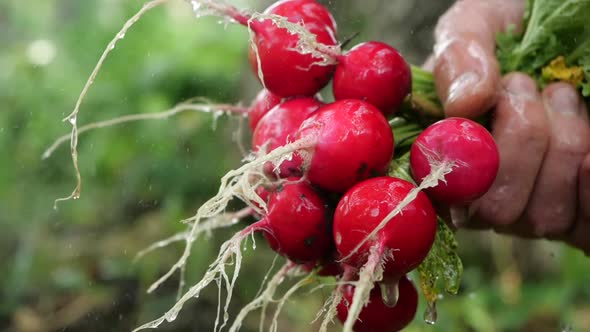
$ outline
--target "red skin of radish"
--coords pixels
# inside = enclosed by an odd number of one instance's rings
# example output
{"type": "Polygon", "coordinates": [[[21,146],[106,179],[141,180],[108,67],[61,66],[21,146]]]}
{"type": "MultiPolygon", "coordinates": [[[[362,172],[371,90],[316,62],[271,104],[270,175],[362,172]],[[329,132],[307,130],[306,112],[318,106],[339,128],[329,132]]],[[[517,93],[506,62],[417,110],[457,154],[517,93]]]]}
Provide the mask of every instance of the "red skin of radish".
{"type": "Polygon", "coordinates": [[[481,125],[473,121],[462,118],[447,118],[432,125],[422,132],[417,138],[411,149],[410,162],[413,177],[418,183],[430,173],[431,168],[427,156],[421,147],[434,154],[440,159],[457,161],[456,165],[450,173],[445,176],[445,182],[439,181],[438,186],[426,189],[425,192],[434,200],[453,206],[458,206],[467,204],[478,198],[487,192],[495,179],[499,168],[499,153],[492,135],[481,125]]]}
{"type": "MultiPolygon", "coordinates": [[[[416,313],[418,304],[418,296],[417,291],[413,284],[405,275],[399,282],[399,298],[397,304],[393,307],[389,307],[384,304],[382,300],[380,287],[374,287],[370,294],[370,301],[368,305],[362,309],[358,319],[353,328],[354,332],[390,332],[399,331],[406,327],[413,319],[416,313]]],[[[345,322],[348,315],[348,308],[353,298],[355,288],[351,284],[344,287],[343,299],[339,304],[337,308],[337,316],[341,322],[345,322]]]]}
{"type": "MultiPolygon", "coordinates": [[[[313,98],[299,98],[286,101],[276,106],[261,118],[253,134],[252,141],[253,150],[257,151],[266,144],[266,151],[269,152],[288,143],[293,138],[303,121],[319,109],[323,104],[319,101],[313,98]]],[[[292,159],[284,162],[280,165],[279,172],[279,177],[286,177],[301,174],[301,168],[302,160],[298,155],[294,155],[292,159]]],[[[269,175],[273,174],[273,164],[269,162],[265,164],[264,171],[269,175]]]]}
{"type": "MultiPolygon", "coordinates": [[[[254,41],[256,45],[262,66],[265,87],[275,94],[282,97],[301,96],[312,96],[327,84],[331,78],[335,65],[317,65],[323,60],[308,54],[302,54],[295,50],[299,37],[291,33],[286,29],[276,27],[271,20],[266,19],[261,21],[255,20],[251,22],[251,27],[255,33],[254,41]]],[[[316,36],[318,42],[330,46],[335,46],[337,41],[332,27],[318,19],[305,19],[304,27],[316,36]]],[[[251,46],[249,53],[249,58],[252,70],[256,75],[258,72],[258,60],[251,46]]],[[[284,16],[292,23],[300,23],[301,12],[295,11],[293,15],[284,16]]],[[[264,13],[269,14],[282,11],[280,6],[274,6],[264,13]]],[[[310,1],[301,1],[304,5],[310,1]]]]}
{"type": "Polygon", "coordinates": [[[371,41],[357,45],[338,59],[339,63],[336,68],[333,81],[333,93],[336,100],[347,99],[357,99],[364,100],[376,106],[385,114],[391,114],[398,110],[406,97],[411,91],[411,73],[410,66],[396,49],[382,42],[371,41]]]}
{"type": "Polygon", "coordinates": [[[394,140],[392,132],[387,121],[381,112],[371,104],[358,100],[341,100],[323,107],[303,122],[296,139],[311,137],[316,143],[311,152],[312,156],[307,175],[311,183],[329,192],[343,193],[356,183],[374,175],[381,175],[385,173],[393,155],[394,145],[394,140]]]}
{"type": "Polygon", "coordinates": [[[268,215],[259,222],[265,231],[264,235],[271,248],[278,253],[296,263],[316,262],[334,247],[331,235],[329,215],[324,199],[306,182],[286,183],[271,195],[268,204],[268,215]]]}
{"type": "MultiPolygon", "coordinates": [[[[419,192],[416,198],[410,203],[397,215],[389,221],[385,227],[378,232],[374,239],[366,241],[356,253],[352,255],[343,262],[359,269],[366,263],[372,246],[378,243],[386,249],[392,250],[393,259],[388,258],[384,268],[384,276],[390,279],[394,279],[416,268],[424,259],[430,250],[434,241],[437,225],[435,210],[425,193],[419,192]]],[[[361,182],[349,190],[341,199],[336,209],[334,218],[333,233],[338,253],[343,258],[347,257],[382,220],[398,205],[415,186],[409,182],[401,179],[386,176],[371,179],[361,182]]]]}
{"type": "Polygon", "coordinates": [[[268,7],[266,11],[282,16],[291,18],[295,21],[300,22],[306,22],[314,20],[318,20],[329,27],[335,35],[337,29],[337,25],[334,18],[328,9],[316,1],[314,0],[283,0],[275,3],[268,7]]]}
{"type": "Polygon", "coordinates": [[[252,104],[248,112],[249,122],[249,127],[253,133],[258,123],[263,116],[275,106],[281,102],[282,98],[276,95],[265,89],[262,89],[258,94],[252,104]]]}

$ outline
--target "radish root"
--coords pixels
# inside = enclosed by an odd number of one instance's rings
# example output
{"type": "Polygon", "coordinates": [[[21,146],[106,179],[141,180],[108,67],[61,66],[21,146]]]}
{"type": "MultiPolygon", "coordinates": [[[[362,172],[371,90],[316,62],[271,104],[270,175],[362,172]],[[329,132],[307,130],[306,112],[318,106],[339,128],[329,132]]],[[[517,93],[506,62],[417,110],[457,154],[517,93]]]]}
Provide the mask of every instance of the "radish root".
{"type": "Polygon", "coordinates": [[[258,20],[260,21],[268,19],[276,26],[288,30],[291,34],[299,36],[298,41],[294,51],[295,51],[301,54],[310,54],[315,58],[322,59],[312,64],[322,66],[336,64],[338,58],[341,54],[340,46],[331,46],[318,42],[316,35],[312,33],[304,27],[303,22],[294,23],[289,21],[285,17],[273,14],[252,13],[250,20],[258,20]]]}
{"type": "MultiPolygon", "coordinates": [[[[183,221],[190,224],[190,229],[185,238],[185,248],[180,258],[167,272],[149,287],[148,293],[152,292],[173,275],[178,270],[182,271],[190,255],[193,244],[197,236],[203,229],[207,229],[201,221],[208,218],[214,218],[223,212],[229,202],[235,197],[240,199],[249,205],[251,209],[261,214],[267,211],[266,204],[254,190],[264,182],[264,178],[260,179],[261,169],[266,162],[276,162],[286,155],[297,151],[311,148],[316,143],[313,137],[307,137],[278,148],[243,165],[238,169],[229,171],[221,180],[221,184],[217,194],[202,205],[194,216],[183,221]],[[259,179],[252,184],[252,178],[259,179]]],[[[166,314],[158,319],[139,327],[135,331],[147,328],[156,328],[165,321],[173,321],[185,302],[199,294],[202,289],[215,280],[223,281],[228,292],[226,299],[225,310],[226,314],[232,294],[232,290],[239,272],[241,257],[240,244],[244,238],[258,226],[253,224],[222,245],[218,258],[211,264],[209,269],[201,281],[189,289],[166,314]],[[232,280],[225,271],[225,266],[230,258],[235,256],[235,266],[232,280]]],[[[223,327],[227,323],[228,317],[224,315],[223,327]]],[[[303,154],[304,161],[308,155],[303,154]]]]}
{"type": "Polygon", "coordinates": [[[329,324],[333,322],[334,317],[336,317],[337,312],[337,308],[339,304],[342,300],[343,296],[344,287],[350,283],[353,276],[355,272],[353,268],[345,268],[344,272],[338,283],[337,287],[334,290],[331,295],[326,301],[322,309],[318,315],[316,319],[320,318],[323,312],[325,312],[324,317],[320,326],[319,332],[326,332],[329,324]]]}
{"type": "MultiPolygon", "coordinates": [[[[211,235],[211,231],[220,228],[230,227],[236,224],[246,217],[251,215],[253,212],[252,208],[248,207],[236,212],[227,213],[208,219],[198,226],[193,239],[190,239],[193,243],[201,233],[207,233],[207,235],[211,235]]],[[[182,241],[186,241],[189,234],[186,230],[185,232],[181,232],[162,240],[155,242],[148,247],[138,252],[134,260],[136,262],[143,258],[146,255],[158,249],[166,247],[173,243],[182,241]]]]}
{"type": "Polygon", "coordinates": [[[277,332],[278,328],[278,318],[284,306],[289,298],[297,291],[301,288],[313,282],[315,278],[310,275],[300,280],[295,284],[286,292],[278,303],[277,308],[275,311],[271,325],[269,330],[272,332],[277,332]]]}
{"type": "Polygon", "coordinates": [[[344,325],[343,332],[353,332],[353,327],[359,316],[362,310],[362,308],[368,304],[370,297],[370,293],[376,282],[381,281],[383,277],[383,268],[387,257],[384,253],[384,247],[380,242],[371,247],[367,263],[362,267],[359,273],[359,279],[356,283],[353,298],[348,310],[348,315],[344,325]]]}
{"type": "Polygon", "coordinates": [[[129,29],[145,14],[149,11],[171,0],[153,0],[144,4],[138,12],[125,22],[123,26],[111,41],[107,45],[90,75],[81,92],[76,102],[74,109],[63,121],[69,122],[72,127],[70,138],[70,147],[72,160],[75,172],[76,182],[75,188],[69,196],[54,200],[54,209],[57,209],[57,206],[60,202],[72,199],[79,199],[82,185],[82,179],[78,162],[78,153],[77,149],[79,129],[78,131],[77,121],[81,104],[95,80],[104,62],[111,51],[113,51],[117,43],[124,38],[129,29]]]}
{"type": "MultiPolygon", "coordinates": [[[[222,245],[217,259],[210,265],[202,280],[193,286],[178,300],[174,306],[170,309],[161,317],[148,323],[142,325],[134,330],[135,331],[151,328],[156,328],[166,321],[171,322],[175,320],[178,314],[186,302],[195,297],[198,297],[201,291],[212,282],[215,281],[220,289],[223,282],[227,291],[224,308],[223,327],[228,321],[227,311],[233,294],[233,290],[241,267],[242,258],[241,245],[242,241],[247,238],[252,232],[263,229],[259,226],[254,224],[237,233],[229,240],[222,245]],[[230,276],[226,270],[226,266],[234,265],[233,274],[230,276]]],[[[219,318],[219,314],[216,320],[216,326],[219,318]]]]}
{"type": "MultiPolygon", "coordinates": [[[[227,114],[234,114],[236,113],[246,115],[248,110],[239,106],[229,105],[223,104],[215,105],[208,103],[193,103],[194,99],[178,104],[170,109],[161,112],[151,113],[145,113],[131,114],[107,120],[91,123],[77,128],[77,132],[78,136],[86,132],[96,129],[110,127],[126,123],[145,120],[163,120],[184,112],[189,111],[217,114],[219,112],[227,114]]],[[[42,159],[47,159],[64,143],[72,137],[69,133],[56,139],[52,145],[46,149],[42,155],[42,159]]]]}
{"type": "Polygon", "coordinates": [[[286,276],[288,271],[293,267],[293,263],[286,263],[272,278],[268,283],[263,291],[253,300],[241,309],[229,330],[231,332],[237,332],[240,328],[244,320],[249,313],[259,308],[267,306],[270,302],[274,301],[273,297],[277,289],[284,280],[286,276]]]}

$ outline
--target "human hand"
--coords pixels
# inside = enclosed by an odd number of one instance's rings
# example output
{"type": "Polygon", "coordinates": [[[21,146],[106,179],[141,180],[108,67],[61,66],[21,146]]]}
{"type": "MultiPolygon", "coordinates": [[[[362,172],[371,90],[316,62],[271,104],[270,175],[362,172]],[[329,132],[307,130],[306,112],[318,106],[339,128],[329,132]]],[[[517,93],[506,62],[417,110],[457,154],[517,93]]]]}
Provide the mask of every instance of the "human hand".
{"type": "Polygon", "coordinates": [[[566,83],[551,84],[540,93],[534,80],[522,73],[511,73],[502,78],[495,55],[495,36],[512,24],[520,30],[525,0],[464,0],[456,2],[440,20],[435,32],[434,73],[438,92],[443,102],[446,115],[475,118],[489,111],[493,111],[492,133],[498,145],[501,165],[496,179],[489,192],[470,206],[470,213],[473,217],[467,227],[492,228],[499,232],[526,237],[557,239],[565,241],[590,254],[590,128],[586,106],[575,89],[566,83]]]}

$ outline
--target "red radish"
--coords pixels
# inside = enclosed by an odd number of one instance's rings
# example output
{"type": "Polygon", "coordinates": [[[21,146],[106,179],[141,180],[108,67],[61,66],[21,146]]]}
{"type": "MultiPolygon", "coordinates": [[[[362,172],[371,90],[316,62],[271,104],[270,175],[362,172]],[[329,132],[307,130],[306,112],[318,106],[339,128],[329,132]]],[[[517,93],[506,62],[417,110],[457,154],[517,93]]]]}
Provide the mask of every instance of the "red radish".
{"type": "MultiPolygon", "coordinates": [[[[292,139],[304,120],[319,109],[323,104],[314,98],[300,98],[290,100],[282,103],[276,106],[261,118],[253,134],[252,141],[253,149],[257,151],[263,148],[268,152],[286,144],[292,139]]],[[[284,161],[281,165],[278,174],[282,177],[301,175],[300,170],[302,161],[299,156],[294,155],[292,159],[284,161]]],[[[269,162],[265,166],[265,173],[269,174],[273,174],[273,164],[269,162]]]]}
{"type": "Polygon", "coordinates": [[[296,137],[297,139],[310,138],[315,142],[311,152],[312,156],[307,172],[307,176],[311,183],[327,191],[343,193],[356,183],[371,176],[383,175],[386,171],[393,155],[394,145],[393,134],[386,119],[377,108],[370,104],[359,100],[341,100],[323,107],[303,122],[296,137]]]}
{"type": "Polygon", "coordinates": [[[272,249],[296,263],[310,262],[319,260],[330,250],[333,245],[330,233],[330,222],[324,200],[308,183],[300,181],[286,184],[275,192],[271,194],[268,205],[268,215],[257,223],[265,230],[264,235],[272,249]]]}
{"type": "Polygon", "coordinates": [[[338,58],[338,64],[334,75],[333,86],[334,97],[338,100],[343,99],[359,99],[364,100],[376,106],[385,114],[390,114],[396,111],[411,91],[411,71],[409,65],[396,49],[382,42],[370,41],[358,45],[338,58]]]}
{"type": "Polygon", "coordinates": [[[281,102],[282,98],[263,88],[258,94],[250,107],[248,112],[249,122],[249,127],[253,133],[260,119],[269,111],[275,106],[281,102]]]}
{"type": "Polygon", "coordinates": [[[415,186],[409,182],[401,179],[390,177],[380,177],[361,182],[349,190],[341,199],[336,209],[334,219],[333,232],[337,250],[340,256],[346,258],[344,262],[360,269],[367,261],[371,247],[378,245],[381,252],[391,251],[393,259],[388,259],[384,267],[384,275],[389,278],[395,279],[417,267],[427,255],[434,241],[437,225],[435,211],[427,196],[421,192],[380,230],[375,237],[365,242],[357,251],[353,252],[366,236],[374,230],[379,223],[401,203],[415,186]]]}
{"type": "Polygon", "coordinates": [[[335,22],[328,10],[316,1],[308,0],[300,0],[282,1],[266,9],[263,14],[245,14],[232,6],[211,0],[192,0],[193,8],[208,10],[248,27],[253,33],[249,54],[250,63],[253,70],[266,88],[280,97],[307,96],[313,96],[330,81],[335,66],[336,58],[331,54],[339,54],[335,30],[335,22]]]}
{"type": "MultiPolygon", "coordinates": [[[[253,47],[250,48],[249,57],[251,66],[254,72],[259,73],[258,60],[260,60],[264,86],[271,91],[279,96],[286,97],[302,95],[311,96],[315,94],[329,82],[334,69],[334,64],[326,64],[324,58],[310,54],[303,54],[297,48],[301,37],[277,26],[269,19],[251,21],[250,26],[255,33],[254,41],[258,56],[257,58],[253,47]]],[[[329,46],[337,46],[337,41],[332,27],[324,22],[321,16],[314,20],[309,18],[313,11],[304,17],[300,11],[294,11],[292,16],[281,7],[292,4],[288,1],[268,9],[264,14],[285,14],[285,18],[292,23],[301,23],[299,19],[304,18],[303,27],[316,37],[316,42],[329,46]]],[[[296,1],[303,6],[309,6],[310,1],[296,1]]],[[[316,7],[321,5],[315,3],[316,7]]]]}
{"type": "Polygon", "coordinates": [[[466,204],[480,197],[489,189],[496,177],[499,166],[499,155],[497,147],[492,136],[484,127],[473,121],[462,118],[448,118],[431,125],[418,136],[411,149],[410,160],[412,175],[418,183],[431,172],[431,163],[453,162],[453,170],[445,176],[445,181],[439,181],[437,186],[425,189],[426,193],[435,200],[454,206],[466,204]]]}
{"type": "MultiPolygon", "coordinates": [[[[418,304],[418,295],[413,283],[405,276],[399,280],[399,298],[395,306],[389,307],[383,303],[380,287],[374,287],[370,294],[370,302],[361,312],[353,328],[355,332],[390,332],[399,331],[406,327],[413,319],[416,313],[418,304]]],[[[347,285],[344,289],[343,299],[338,306],[338,317],[341,322],[345,322],[348,315],[348,309],[349,305],[352,301],[355,289],[353,285],[347,285]]]]}
{"type": "Polygon", "coordinates": [[[336,22],[329,10],[315,0],[283,0],[275,3],[268,7],[266,11],[271,13],[289,18],[296,22],[307,22],[317,20],[328,26],[335,35],[336,31],[336,22]]]}

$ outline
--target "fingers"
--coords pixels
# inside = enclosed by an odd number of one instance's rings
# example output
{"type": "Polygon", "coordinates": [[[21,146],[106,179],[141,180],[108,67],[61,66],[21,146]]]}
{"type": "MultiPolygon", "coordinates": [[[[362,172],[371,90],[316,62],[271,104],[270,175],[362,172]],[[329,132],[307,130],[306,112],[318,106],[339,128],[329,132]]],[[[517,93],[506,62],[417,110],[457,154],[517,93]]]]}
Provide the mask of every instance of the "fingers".
{"type": "Polygon", "coordinates": [[[496,93],[501,81],[499,68],[495,55],[495,37],[498,32],[505,30],[508,24],[518,24],[521,20],[525,1],[519,0],[509,0],[479,1],[458,1],[440,20],[435,32],[436,43],[434,48],[435,60],[434,74],[438,93],[443,101],[447,115],[474,118],[484,113],[495,104],[497,97],[496,93]]]}
{"type": "Polygon", "coordinates": [[[588,123],[588,116],[581,98],[574,87],[565,83],[556,83],[547,87],[542,94],[551,130],[549,145],[531,197],[529,201],[524,219],[531,227],[534,235],[540,237],[550,237],[559,236],[569,231],[573,226],[577,216],[578,194],[578,174],[583,160],[590,150],[590,127],[588,123]]]}
{"type": "Polygon", "coordinates": [[[526,75],[518,73],[514,73],[506,76],[502,81],[503,89],[496,108],[492,132],[498,147],[500,156],[500,167],[495,181],[489,191],[482,197],[471,205],[471,210],[479,224],[469,226],[482,227],[494,227],[498,229],[513,227],[515,223],[523,213],[534,187],[536,177],[541,167],[549,141],[550,128],[545,112],[541,96],[537,89],[536,82],[526,75]]]}
{"type": "Polygon", "coordinates": [[[583,161],[579,171],[578,206],[578,220],[576,226],[568,239],[568,243],[584,251],[586,255],[590,255],[590,154],[588,154],[583,161]]]}

